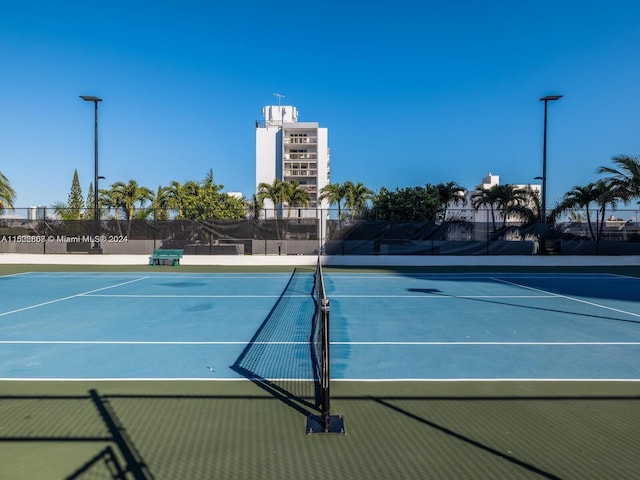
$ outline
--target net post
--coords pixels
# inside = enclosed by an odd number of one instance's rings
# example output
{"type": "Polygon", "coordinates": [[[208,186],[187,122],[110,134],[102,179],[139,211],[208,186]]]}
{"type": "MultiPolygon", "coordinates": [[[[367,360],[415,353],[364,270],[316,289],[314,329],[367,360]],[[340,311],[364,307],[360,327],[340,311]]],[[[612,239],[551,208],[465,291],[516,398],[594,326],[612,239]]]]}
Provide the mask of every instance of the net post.
{"type": "Polygon", "coordinates": [[[331,424],[330,405],[330,357],[329,334],[329,316],[330,306],[328,297],[321,300],[322,352],[322,361],[321,370],[322,368],[321,383],[322,400],[321,409],[321,425],[324,431],[329,432],[331,424]]]}
{"type": "Polygon", "coordinates": [[[316,309],[316,318],[319,323],[319,332],[321,353],[319,357],[318,374],[319,392],[320,396],[319,403],[319,415],[310,415],[307,420],[306,434],[345,434],[343,415],[331,415],[330,402],[330,314],[330,302],[325,292],[321,263],[318,256],[314,289],[317,296],[316,309]]]}

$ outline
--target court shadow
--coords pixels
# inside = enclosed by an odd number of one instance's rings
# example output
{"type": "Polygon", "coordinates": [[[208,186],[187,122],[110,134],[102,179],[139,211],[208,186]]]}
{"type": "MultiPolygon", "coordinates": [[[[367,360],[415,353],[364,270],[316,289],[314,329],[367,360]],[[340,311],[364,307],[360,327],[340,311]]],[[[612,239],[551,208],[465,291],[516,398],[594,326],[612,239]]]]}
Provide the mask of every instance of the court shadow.
{"type": "Polygon", "coordinates": [[[409,288],[408,291],[415,293],[436,294],[440,294],[443,292],[442,291],[438,289],[428,288],[409,288]]]}
{"type": "Polygon", "coordinates": [[[203,282],[191,281],[174,281],[172,282],[168,282],[158,283],[159,286],[175,288],[183,288],[187,289],[199,287],[207,285],[203,282]]]}
{"type": "MultiPolygon", "coordinates": [[[[4,419],[0,443],[26,443],[59,445],[69,444],[106,445],[84,463],[78,466],[68,475],[64,476],[65,480],[91,478],[97,478],[149,480],[154,478],[143,458],[128,435],[127,430],[117,416],[108,399],[93,389],[86,395],[15,395],[0,397],[6,412],[12,412],[11,418],[4,419]]],[[[60,448],[54,450],[60,455],[60,448]]]]}
{"type": "Polygon", "coordinates": [[[562,393],[547,394],[525,386],[529,394],[515,394],[519,390],[500,384],[487,388],[475,385],[464,394],[451,394],[450,387],[427,387],[434,394],[425,394],[425,388],[397,395],[398,386],[350,386],[332,399],[351,414],[350,441],[323,439],[310,441],[291,420],[297,415],[279,407],[275,396],[254,390],[244,382],[210,383],[194,382],[185,384],[123,384],[107,387],[107,393],[91,390],[85,395],[0,395],[1,411],[8,414],[0,431],[0,445],[27,445],[30,459],[36,452],[45,458],[50,455],[52,466],[67,462],[67,455],[81,443],[97,446],[84,462],[74,462],[65,477],[41,471],[37,478],[87,479],[92,478],[126,479],[177,478],[298,478],[303,471],[313,478],[321,478],[328,458],[340,458],[342,471],[348,471],[353,479],[369,478],[375,468],[378,478],[525,478],[559,479],[570,470],[575,478],[626,478],[624,472],[637,471],[637,430],[625,427],[637,420],[638,389],[626,384],[614,388],[605,384],[597,395],[589,382],[590,394],[578,394],[572,385],[560,388],[562,393]],[[584,445],[597,445],[590,453],[598,458],[585,460],[584,445]],[[62,452],[59,442],[64,442],[70,446],[62,452]],[[387,444],[392,438],[395,443],[391,450],[387,444]],[[505,438],[505,431],[511,431],[512,437],[505,438]],[[559,456],[548,453],[560,449],[559,456]],[[494,393],[483,395],[478,390],[494,393]]]}
{"type": "Polygon", "coordinates": [[[65,479],[72,480],[92,478],[103,478],[122,479],[126,478],[126,471],[120,464],[119,460],[111,446],[107,446],[65,479]]]}
{"type": "MultiPolygon", "coordinates": [[[[627,323],[640,324],[640,320],[617,318],[609,316],[565,310],[529,305],[521,304],[493,299],[464,296],[454,296],[455,299],[506,306],[551,313],[565,314],[575,316],[627,323]]],[[[435,289],[410,288],[406,290],[413,293],[420,293],[450,297],[450,295],[442,295],[442,291],[435,289]]]]}
{"type": "Polygon", "coordinates": [[[519,459],[514,456],[489,446],[477,440],[418,415],[391,403],[388,399],[372,397],[372,401],[389,409],[397,413],[401,414],[426,426],[450,437],[496,457],[501,460],[509,462],[541,477],[552,480],[560,480],[560,477],[519,459]]]}
{"type": "MultiPolygon", "coordinates": [[[[623,461],[616,465],[617,452],[626,450],[620,458],[630,453],[626,445],[636,437],[635,432],[618,431],[609,417],[596,427],[590,422],[595,412],[609,412],[623,419],[636,409],[640,398],[632,387],[623,394],[574,393],[506,394],[500,390],[509,390],[508,386],[500,385],[492,395],[387,395],[370,397],[372,402],[444,436],[439,442],[459,446],[454,450],[462,452],[463,445],[469,458],[483,459],[492,458],[499,463],[507,462],[510,466],[513,478],[520,478],[523,469],[538,478],[557,480],[564,477],[567,471],[574,472],[576,478],[616,478],[630,466],[623,461]],[[609,445],[598,448],[595,454],[608,459],[597,474],[592,467],[581,465],[584,445],[601,438],[605,431],[617,431],[616,438],[609,445]]],[[[494,477],[477,473],[470,478],[494,477]]],[[[388,416],[385,421],[391,423],[401,423],[388,416]]],[[[573,388],[565,385],[557,388],[561,391],[573,388]]],[[[586,384],[576,389],[591,389],[586,384]]]]}
{"type": "Polygon", "coordinates": [[[543,312],[566,314],[568,315],[582,317],[591,318],[610,321],[636,324],[640,324],[640,320],[625,319],[612,317],[610,316],[585,313],[567,310],[554,309],[543,307],[518,304],[510,302],[476,298],[464,298],[462,299],[485,303],[489,303],[494,304],[533,310],[543,312]]]}

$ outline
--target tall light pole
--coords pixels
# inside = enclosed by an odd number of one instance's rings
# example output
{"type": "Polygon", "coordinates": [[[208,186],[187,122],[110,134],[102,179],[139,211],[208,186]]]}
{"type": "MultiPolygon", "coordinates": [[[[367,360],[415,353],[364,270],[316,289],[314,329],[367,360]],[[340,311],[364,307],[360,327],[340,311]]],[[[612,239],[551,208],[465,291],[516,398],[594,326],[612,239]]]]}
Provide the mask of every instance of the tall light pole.
{"type": "Polygon", "coordinates": [[[563,95],[550,95],[540,98],[540,101],[544,102],[544,119],[543,142],[543,165],[542,176],[541,199],[541,206],[542,216],[541,223],[546,224],[546,194],[547,190],[546,186],[547,180],[547,105],[549,101],[555,101],[561,98],[563,95]]]}
{"type": "MultiPolygon", "coordinates": [[[[94,211],[94,218],[97,228],[96,234],[98,239],[100,238],[100,215],[98,198],[99,192],[98,181],[99,183],[98,156],[98,102],[102,102],[102,99],[95,96],[80,96],[81,99],[85,101],[94,103],[94,203],[93,207],[94,211]]],[[[100,249],[99,239],[96,243],[96,251],[100,249]]]]}

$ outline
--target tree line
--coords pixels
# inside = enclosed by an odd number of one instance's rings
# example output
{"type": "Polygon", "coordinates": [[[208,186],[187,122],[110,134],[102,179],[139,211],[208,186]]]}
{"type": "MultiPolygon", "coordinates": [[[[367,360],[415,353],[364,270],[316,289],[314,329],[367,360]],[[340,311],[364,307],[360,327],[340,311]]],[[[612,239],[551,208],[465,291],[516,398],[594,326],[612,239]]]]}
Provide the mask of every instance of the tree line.
{"type": "MultiPolygon", "coordinates": [[[[211,169],[202,181],[188,181],[184,182],[172,181],[166,186],[159,186],[155,192],[147,187],[140,185],[134,180],[130,180],[126,183],[121,181],[115,182],[107,189],[100,189],[98,201],[101,218],[105,217],[128,221],[149,219],[162,220],[174,219],[205,220],[214,218],[228,220],[244,218],[246,210],[244,200],[222,192],[223,186],[214,181],[213,173],[211,169]]],[[[94,189],[91,183],[89,187],[89,191],[85,202],[76,169],[73,176],[71,188],[67,202],[55,202],[54,211],[63,220],[94,219],[94,189]]]]}
{"type": "MultiPolygon", "coordinates": [[[[309,192],[296,182],[285,182],[277,179],[270,183],[261,183],[251,199],[241,198],[222,192],[223,186],[214,181],[213,173],[211,169],[202,181],[171,182],[166,186],[159,186],[155,192],[133,180],[115,182],[107,189],[99,190],[98,201],[101,217],[127,220],[128,224],[137,219],[236,220],[250,218],[261,219],[265,199],[269,201],[289,218],[292,208],[309,206],[311,199],[309,192]]],[[[338,219],[357,218],[406,222],[424,221],[465,220],[449,213],[450,207],[467,204],[466,190],[455,182],[391,189],[383,187],[376,193],[359,182],[347,181],[343,183],[331,183],[319,190],[319,200],[326,200],[337,209],[338,219]]],[[[576,185],[552,208],[546,212],[544,223],[553,223],[564,213],[585,212],[586,220],[577,214],[574,219],[586,221],[592,237],[597,239],[605,222],[606,211],[640,198],[640,156],[619,155],[612,158],[613,165],[599,167],[596,172],[606,176],[582,186],[576,185]]],[[[483,208],[488,210],[495,229],[501,222],[504,226],[510,218],[526,224],[542,223],[543,208],[537,191],[506,184],[477,190],[470,197],[471,207],[476,210],[483,208]]],[[[88,195],[84,199],[76,169],[67,202],[55,202],[54,211],[64,220],[93,219],[94,189],[91,183],[88,195]]],[[[0,172],[0,214],[13,209],[16,195],[7,177],[0,172]]]]}

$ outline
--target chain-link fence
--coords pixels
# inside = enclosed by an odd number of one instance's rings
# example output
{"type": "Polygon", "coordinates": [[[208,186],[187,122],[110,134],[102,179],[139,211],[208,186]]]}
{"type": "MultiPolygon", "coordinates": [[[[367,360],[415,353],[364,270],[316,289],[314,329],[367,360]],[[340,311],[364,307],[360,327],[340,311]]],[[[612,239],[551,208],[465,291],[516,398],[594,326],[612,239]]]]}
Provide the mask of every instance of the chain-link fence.
{"type": "Polygon", "coordinates": [[[319,253],[333,255],[523,255],[546,254],[579,255],[617,255],[640,254],[640,226],[633,218],[625,220],[623,215],[613,215],[607,220],[570,221],[554,224],[523,224],[515,222],[477,222],[462,220],[439,222],[395,222],[374,220],[338,219],[335,211],[316,211],[316,218],[270,218],[262,220],[208,221],[176,220],[91,220],[63,220],[48,218],[35,219],[9,218],[0,219],[0,253],[73,254],[149,254],[157,248],[183,248],[185,255],[309,255],[319,253]]]}
{"type": "Polygon", "coordinates": [[[0,223],[0,253],[76,254],[82,253],[123,254],[148,254],[158,248],[183,248],[186,255],[272,255],[311,254],[319,252],[319,221],[315,219],[288,219],[227,221],[149,220],[105,220],[98,222],[91,220],[58,220],[44,219],[40,220],[2,219],[0,223]]]}

